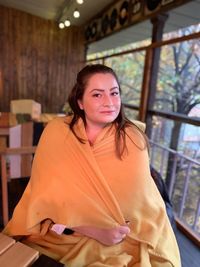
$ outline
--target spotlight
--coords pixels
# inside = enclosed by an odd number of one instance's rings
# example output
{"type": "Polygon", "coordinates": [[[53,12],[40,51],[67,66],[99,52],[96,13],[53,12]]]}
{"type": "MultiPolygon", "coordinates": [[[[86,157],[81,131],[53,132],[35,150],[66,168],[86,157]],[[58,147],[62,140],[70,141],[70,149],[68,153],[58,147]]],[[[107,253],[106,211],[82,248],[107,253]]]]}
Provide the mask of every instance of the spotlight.
{"type": "Polygon", "coordinates": [[[59,23],[59,28],[62,29],[65,27],[64,23],[62,22],[59,23]]]}
{"type": "Polygon", "coordinates": [[[67,27],[71,26],[69,25],[71,24],[69,19],[66,19],[64,23],[65,26],[67,27]]]}
{"type": "Polygon", "coordinates": [[[82,0],[77,0],[75,1],[79,4],[83,4],[84,1],[82,0]]]}
{"type": "Polygon", "coordinates": [[[80,11],[79,13],[78,9],[75,9],[73,15],[75,18],[79,18],[80,16],[80,11]]]}

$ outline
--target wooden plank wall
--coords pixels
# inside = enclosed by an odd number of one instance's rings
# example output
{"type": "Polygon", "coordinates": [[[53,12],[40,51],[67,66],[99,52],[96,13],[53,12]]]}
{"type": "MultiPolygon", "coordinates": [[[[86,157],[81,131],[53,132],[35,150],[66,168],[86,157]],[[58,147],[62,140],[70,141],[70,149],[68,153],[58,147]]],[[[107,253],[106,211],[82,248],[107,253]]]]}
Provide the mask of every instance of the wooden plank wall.
{"type": "Polygon", "coordinates": [[[42,104],[42,112],[60,112],[62,106],[67,98],[68,92],[72,88],[76,74],[83,64],[85,53],[83,33],[80,27],[71,27],[61,30],[55,22],[43,19],[17,10],[0,6],[0,111],[10,111],[10,100],[15,99],[33,99],[42,104]]]}

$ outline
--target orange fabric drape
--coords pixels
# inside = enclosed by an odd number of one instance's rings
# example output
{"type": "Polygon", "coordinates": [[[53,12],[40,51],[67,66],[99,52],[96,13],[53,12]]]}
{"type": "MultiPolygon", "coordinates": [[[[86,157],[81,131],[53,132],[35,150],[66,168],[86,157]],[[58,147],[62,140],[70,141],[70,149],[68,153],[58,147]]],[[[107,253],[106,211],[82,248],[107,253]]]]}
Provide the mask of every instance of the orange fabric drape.
{"type": "MultiPolygon", "coordinates": [[[[97,138],[92,148],[88,142],[81,144],[70,130],[66,122],[71,117],[55,119],[46,126],[39,143],[33,163],[31,179],[20,201],[16,207],[13,216],[4,231],[7,235],[27,235],[26,243],[71,267],[94,266],[126,266],[143,267],[154,266],[165,267],[172,266],[177,267],[181,266],[177,244],[165,211],[165,206],[155,185],[150,175],[148,153],[144,146],[144,139],[135,127],[126,128],[128,136],[126,139],[128,150],[121,161],[115,154],[115,125],[110,125],[104,128],[97,138]],[[79,235],[58,235],[52,231],[48,231],[45,235],[41,235],[41,223],[50,218],[55,223],[63,224],[69,227],[88,225],[104,228],[109,228],[125,224],[128,220],[131,231],[125,240],[115,246],[105,246],[90,238],[79,235]]],[[[83,121],[79,120],[75,128],[77,135],[87,140],[83,121]]]]}

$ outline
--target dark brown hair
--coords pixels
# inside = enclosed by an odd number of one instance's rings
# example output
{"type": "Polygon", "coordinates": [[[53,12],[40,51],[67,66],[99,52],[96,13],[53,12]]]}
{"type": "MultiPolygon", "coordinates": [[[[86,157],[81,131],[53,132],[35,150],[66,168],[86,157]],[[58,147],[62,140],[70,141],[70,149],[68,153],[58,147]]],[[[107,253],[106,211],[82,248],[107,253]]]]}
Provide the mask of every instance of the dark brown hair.
{"type": "MultiPolygon", "coordinates": [[[[82,100],[85,89],[91,76],[100,73],[113,75],[116,80],[118,84],[120,93],[121,93],[121,90],[117,75],[110,67],[100,64],[95,64],[93,65],[87,65],[77,74],[76,83],[73,88],[68,98],[68,101],[73,113],[73,117],[69,125],[70,128],[79,141],[83,143],[86,141],[79,137],[74,130],[74,126],[80,117],[86,125],[85,115],[83,110],[79,108],[78,100],[82,100]]],[[[146,141],[147,141],[146,137],[142,131],[133,123],[126,117],[124,111],[122,103],[121,106],[120,111],[114,122],[116,127],[115,143],[117,155],[121,158],[126,148],[126,144],[125,140],[126,136],[125,127],[129,127],[134,125],[143,136],[146,141]]]]}

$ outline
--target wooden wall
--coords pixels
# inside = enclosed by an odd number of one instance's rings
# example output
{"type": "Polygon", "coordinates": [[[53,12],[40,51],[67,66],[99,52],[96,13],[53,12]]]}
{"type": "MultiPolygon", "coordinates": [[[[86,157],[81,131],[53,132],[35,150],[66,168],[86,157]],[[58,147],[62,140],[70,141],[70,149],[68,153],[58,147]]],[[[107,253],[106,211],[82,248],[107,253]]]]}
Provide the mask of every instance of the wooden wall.
{"type": "Polygon", "coordinates": [[[26,98],[33,99],[42,104],[42,112],[60,112],[62,106],[67,98],[68,92],[72,88],[77,72],[83,64],[85,53],[82,29],[78,27],[71,27],[61,30],[55,22],[47,20],[13,9],[0,6],[0,111],[10,111],[10,100],[15,99],[22,99],[26,98]]]}

